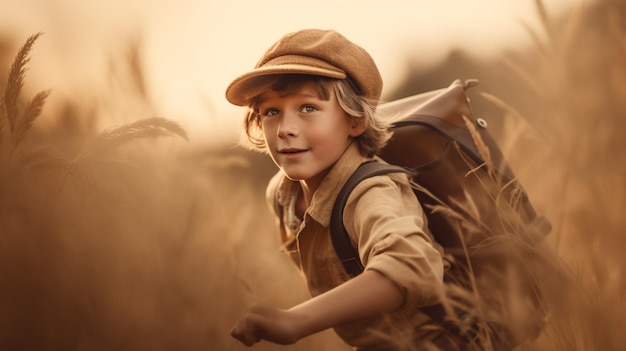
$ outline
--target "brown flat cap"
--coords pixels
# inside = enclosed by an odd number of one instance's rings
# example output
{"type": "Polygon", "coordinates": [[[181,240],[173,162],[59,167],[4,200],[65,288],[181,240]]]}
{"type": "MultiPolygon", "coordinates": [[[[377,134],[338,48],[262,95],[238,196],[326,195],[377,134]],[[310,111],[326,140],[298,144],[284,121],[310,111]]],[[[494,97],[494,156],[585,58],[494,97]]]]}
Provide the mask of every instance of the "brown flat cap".
{"type": "Polygon", "coordinates": [[[371,99],[376,100],[380,98],[383,84],[381,76],[375,63],[372,58],[364,49],[350,41],[336,31],[330,30],[307,29],[285,35],[266,51],[253,70],[236,78],[228,87],[226,91],[226,99],[234,105],[244,106],[249,97],[248,90],[254,86],[254,81],[260,77],[279,74],[308,74],[340,79],[345,79],[349,78],[355,83],[362,94],[371,99]]]}

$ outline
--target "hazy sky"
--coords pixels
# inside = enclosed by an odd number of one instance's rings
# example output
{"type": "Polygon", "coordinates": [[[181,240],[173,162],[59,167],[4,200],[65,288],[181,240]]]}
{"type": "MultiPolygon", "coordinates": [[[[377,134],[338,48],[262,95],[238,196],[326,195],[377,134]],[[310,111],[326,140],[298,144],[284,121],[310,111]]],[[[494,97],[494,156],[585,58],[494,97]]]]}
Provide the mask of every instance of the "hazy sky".
{"type": "MultiPolygon", "coordinates": [[[[117,52],[132,40],[141,40],[150,93],[154,97],[159,114],[179,121],[188,127],[192,126],[191,139],[236,135],[242,109],[228,105],[224,97],[225,86],[236,76],[252,68],[264,50],[285,33],[304,28],[334,28],[369,51],[378,64],[386,84],[383,94],[391,89],[404,72],[404,58],[407,53],[421,53],[425,64],[440,58],[452,46],[468,47],[475,55],[492,55],[503,49],[527,44],[530,40],[520,22],[539,28],[534,0],[310,0],[106,0],[0,0],[0,34],[16,35],[22,43],[28,35],[41,31],[45,33],[33,50],[29,73],[36,81],[34,89],[53,88],[51,99],[77,89],[96,89],[105,78],[107,61],[112,53],[117,52]]],[[[590,0],[544,0],[550,13],[555,15],[572,5],[577,6],[590,0]]]]}

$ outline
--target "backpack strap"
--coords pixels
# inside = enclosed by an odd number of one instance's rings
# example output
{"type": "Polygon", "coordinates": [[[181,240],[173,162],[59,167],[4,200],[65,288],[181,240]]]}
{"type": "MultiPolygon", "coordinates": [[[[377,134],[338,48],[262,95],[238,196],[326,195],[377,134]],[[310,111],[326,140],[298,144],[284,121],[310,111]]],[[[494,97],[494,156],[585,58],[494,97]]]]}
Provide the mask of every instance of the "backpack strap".
{"type": "Polygon", "coordinates": [[[346,182],[340,191],[333,207],[330,223],[330,232],[333,246],[347,273],[353,278],[363,272],[364,268],[362,264],[357,250],[352,244],[343,222],[343,212],[349,196],[352,191],[361,181],[374,176],[391,173],[411,173],[403,167],[381,163],[376,161],[370,161],[362,163],[346,182]]]}
{"type": "MultiPolygon", "coordinates": [[[[362,163],[346,182],[340,191],[333,207],[330,223],[330,233],[332,242],[337,255],[342,263],[345,270],[351,277],[355,277],[364,271],[357,249],[352,244],[350,238],[343,222],[343,212],[349,196],[353,189],[362,181],[371,177],[391,173],[403,173],[412,174],[412,172],[403,167],[382,163],[375,161],[370,161],[362,163]]],[[[470,328],[469,332],[462,333],[457,326],[447,321],[445,309],[441,303],[430,306],[421,307],[420,310],[436,322],[442,325],[451,332],[467,338],[474,328],[470,328]]]]}

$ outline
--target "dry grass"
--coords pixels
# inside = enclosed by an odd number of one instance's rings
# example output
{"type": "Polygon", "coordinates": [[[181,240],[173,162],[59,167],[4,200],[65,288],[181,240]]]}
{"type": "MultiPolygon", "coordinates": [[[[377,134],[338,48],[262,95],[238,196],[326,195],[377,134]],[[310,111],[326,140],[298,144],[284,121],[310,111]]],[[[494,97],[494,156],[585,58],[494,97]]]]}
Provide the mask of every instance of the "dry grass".
{"type": "Polygon", "coordinates": [[[520,177],[542,209],[552,220],[555,229],[548,239],[551,246],[568,269],[567,278],[544,288],[552,315],[544,335],[528,349],[536,350],[620,350],[625,342],[619,331],[626,325],[624,317],[624,279],[621,271],[625,264],[620,248],[625,243],[621,237],[625,222],[624,216],[620,215],[625,196],[623,181],[626,174],[624,144],[620,135],[625,123],[622,113],[624,106],[624,87],[626,62],[623,49],[626,30],[621,22],[626,14],[624,6],[616,2],[605,1],[593,6],[583,4],[561,22],[549,19],[541,1],[537,0],[538,12],[548,39],[542,41],[534,29],[528,29],[536,44],[536,64],[513,63],[509,66],[519,75],[519,82],[525,82],[535,107],[519,106],[520,112],[492,96],[488,98],[506,109],[510,123],[508,135],[517,135],[513,143],[507,145],[508,156],[520,172],[520,177]]]}
{"type": "MultiPolygon", "coordinates": [[[[236,350],[245,348],[228,335],[229,329],[245,306],[254,300],[265,300],[273,304],[287,306],[304,298],[304,290],[296,270],[278,250],[278,238],[270,235],[272,225],[263,200],[264,185],[272,174],[269,160],[260,162],[228,149],[221,151],[185,144],[186,131],[172,120],[158,117],[143,118],[101,131],[94,130],[95,120],[110,119],[111,108],[67,106],[58,117],[59,123],[44,129],[38,128],[37,120],[48,92],[38,94],[31,100],[22,99],[22,88],[30,52],[40,34],[28,39],[18,54],[8,76],[9,83],[3,92],[0,119],[3,134],[0,152],[0,334],[0,349],[15,350],[236,350]]],[[[151,111],[145,92],[136,60],[130,60],[128,80],[111,90],[117,95],[109,99],[109,105],[116,105],[116,96],[124,97],[120,104],[126,106],[131,99],[138,105],[130,110],[151,111]]],[[[294,349],[341,348],[336,338],[325,333],[298,344],[294,349]]],[[[279,349],[276,345],[263,344],[259,350],[279,349]]]]}
{"type": "MultiPolygon", "coordinates": [[[[0,349],[41,350],[173,350],[244,350],[228,336],[228,329],[251,300],[263,300],[279,306],[288,306],[306,297],[301,279],[286,257],[277,252],[278,243],[263,200],[264,185],[273,171],[271,163],[255,154],[239,154],[230,149],[204,149],[184,143],[185,131],[172,120],[139,115],[141,119],[101,131],[94,130],[94,120],[109,120],[110,110],[69,107],[57,116],[59,123],[48,129],[38,128],[38,117],[44,113],[48,90],[23,99],[23,83],[31,49],[41,35],[35,34],[18,52],[7,78],[0,105],[0,349]]],[[[522,106],[498,98],[498,93],[486,97],[507,111],[505,133],[499,138],[506,154],[537,207],[551,219],[555,228],[546,241],[550,255],[519,258],[528,263],[528,272],[535,272],[547,265],[567,267],[566,275],[554,280],[539,280],[551,318],[539,339],[520,348],[524,350],[621,350],[626,340],[620,330],[626,323],[623,240],[626,163],[625,145],[621,134],[626,126],[626,50],[625,9],[616,2],[604,2],[605,6],[581,7],[562,22],[555,21],[536,0],[544,28],[528,30],[536,44],[532,61],[511,60],[506,74],[518,74],[532,104],[522,106]],[[537,30],[546,30],[546,39],[537,30]]],[[[346,349],[332,333],[322,333],[289,347],[260,344],[258,350],[335,350],[346,349]]],[[[130,55],[129,80],[123,106],[130,100],[149,105],[136,55],[130,55]]],[[[524,311],[524,304],[513,299],[510,308],[524,311]]]]}

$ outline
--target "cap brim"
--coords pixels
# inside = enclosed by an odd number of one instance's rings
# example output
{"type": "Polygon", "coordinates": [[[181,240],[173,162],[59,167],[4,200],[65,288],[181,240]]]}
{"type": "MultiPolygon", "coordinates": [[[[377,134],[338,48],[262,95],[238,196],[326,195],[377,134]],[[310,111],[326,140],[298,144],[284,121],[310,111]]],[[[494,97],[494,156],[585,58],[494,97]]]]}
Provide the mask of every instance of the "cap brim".
{"type": "Polygon", "coordinates": [[[240,76],[234,80],[226,89],[226,97],[229,102],[235,105],[244,106],[249,98],[253,97],[251,93],[258,89],[259,85],[263,82],[265,77],[272,75],[287,74],[301,74],[314,75],[339,79],[346,79],[346,72],[330,70],[322,68],[305,65],[291,64],[284,64],[286,65],[268,66],[261,67],[240,76]]]}

